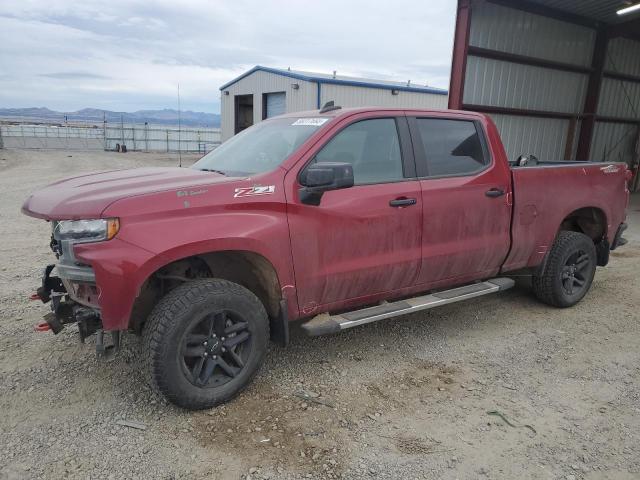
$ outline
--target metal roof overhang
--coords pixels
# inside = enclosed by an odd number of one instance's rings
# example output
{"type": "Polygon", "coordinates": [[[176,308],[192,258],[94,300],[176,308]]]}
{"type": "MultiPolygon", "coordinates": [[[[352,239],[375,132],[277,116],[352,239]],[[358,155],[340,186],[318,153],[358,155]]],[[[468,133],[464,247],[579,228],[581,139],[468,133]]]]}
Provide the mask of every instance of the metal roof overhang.
{"type": "MultiPolygon", "coordinates": [[[[640,11],[626,15],[618,15],[616,11],[630,5],[629,1],[619,0],[489,0],[491,2],[549,17],[598,29],[606,26],[611,37],[624,36],[640,40],[640,11]]],[[[632,0],[631,4],[635,3],[640,0],[632,0]]]]}

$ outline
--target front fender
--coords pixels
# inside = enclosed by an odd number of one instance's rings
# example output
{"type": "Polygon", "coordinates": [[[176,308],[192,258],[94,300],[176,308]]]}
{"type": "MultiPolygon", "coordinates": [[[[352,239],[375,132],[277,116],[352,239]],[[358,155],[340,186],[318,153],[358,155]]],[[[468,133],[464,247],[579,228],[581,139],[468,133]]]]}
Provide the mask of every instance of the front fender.
{"type": "Polygon", "coordinates": [[[297,305],[289,263],[280,261],[256,239],[235,238],[209,239],[177,246],[158,254],[120,239],[102,243],[80,245],[76,247],[76,257],[93,268],[96,276],[96,283],[100,290],[98,302],[101,310],[102,322],[105,330],[123,330],[128,328],[133,305],[147,279],[160,268],[180,259],[201,254],[232,250],[249,252],[261,255],[274,266],[279,279],[283,294],[294,311],[297,305]]]}
{"type": "Polygon", "coordinates": [[[258,254],[270,262],[276,271],[282,290],[292,312],[297,310],[289,234],[285,208],[271,202],[257,202],[261,208],[227,210],[212,208],[193,208],[176,217],[175,212],[166,212],[161,216],[153,214],[130,217],[121,216],[121,228],[116,238],[110,241],[76,246],[76,257],[93,267],[96,274],[96,282],[101,291],[99,301],[104,329],[109,330],[120,330],[128,328],[132,307],[146,280],[160,268],[177,260],[196,255],[224,251],[244,251],[258,254]]]}
{"type": "Polygon", "coordinates": [[[273,265],[291,312],[297,311],[290,241],[286,212],[286,201],[282,187],[282,173],[279,169],[266,175],[193,190],[173,190],[123,198],[109,205],[102,213],[102,217],[119,217],[120,229],[115,240],[77,247],[76,256],[94,267],[97,282],[102,291],[100,302],[104,324],[106,329],[124,329],[128,327],[133,304],[146,280],[160,268],[177,260],[196,255],[224,251],[245,251],[261,255],[273,265]],[[237,188],[254,185],[273,185],[269,194],[258,196],[237,196],[237,188]]]}

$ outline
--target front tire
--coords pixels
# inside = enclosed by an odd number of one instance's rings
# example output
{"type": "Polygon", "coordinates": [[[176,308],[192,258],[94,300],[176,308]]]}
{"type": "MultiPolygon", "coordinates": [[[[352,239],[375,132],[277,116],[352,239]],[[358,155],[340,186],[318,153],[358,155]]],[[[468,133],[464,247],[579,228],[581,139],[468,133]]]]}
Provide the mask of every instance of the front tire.
{"type": "Polygon", "coordinates": [[[538,299],[547,304],[557,307],[564,308],[572,306],[579,302],[586,294],[590,288],[595,274],[597,259],[595,246],[591,238],[579,232],[567,231],[560,231],[552,247],[543,271],[533,277],[533,290],[538,299]]]}
{"type": "Polygon", "coordinates": [[[269,336],[269,322],[264,306],[254,294],[242,286],[225,280],[213,279],[202,279],[188,282],[174,289],[160,300],[150,315],[143,332],[143,341],[148,373],[152,388],[172,403],[186,409],[206,409],[230,400],[246,387],[256,374],[266,355],[269,336]]]}

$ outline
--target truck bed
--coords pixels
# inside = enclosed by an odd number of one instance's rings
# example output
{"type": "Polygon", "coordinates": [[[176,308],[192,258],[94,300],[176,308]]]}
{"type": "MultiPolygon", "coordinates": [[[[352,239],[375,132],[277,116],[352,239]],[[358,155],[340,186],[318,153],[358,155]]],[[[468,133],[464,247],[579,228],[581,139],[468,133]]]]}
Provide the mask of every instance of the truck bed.
{"type": "Polygon", "coordinates": [[[552,244],[563,219],[579,209],[592,207],[601,210],[605,217],[607,225],[606,238],[611,243],[619,225],[623,220],[625,208],[628,201],[628,193],[626,185],[626,164],[619,163],[547,161],[532,165],[511,168],[513,191],[512,238],[512,247],[501,271],[511,271],[525,267],[531,267],[539,265],[552,244]],[[620,192],[627,192],[626,196],[620,192]]]}

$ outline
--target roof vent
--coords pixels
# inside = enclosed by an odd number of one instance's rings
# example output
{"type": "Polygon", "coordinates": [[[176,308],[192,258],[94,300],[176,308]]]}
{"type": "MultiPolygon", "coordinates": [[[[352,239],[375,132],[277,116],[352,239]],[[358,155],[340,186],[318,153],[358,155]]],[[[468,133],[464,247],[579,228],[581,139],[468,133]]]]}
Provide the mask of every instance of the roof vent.
{"type": "Polygon", "coordinates": [[[341,109],[341,106],[336,106],[333,101],[329,101],[324,104],[324,105],[319,111],[319,113],[324,113],[335,110],[341,109]]]}

